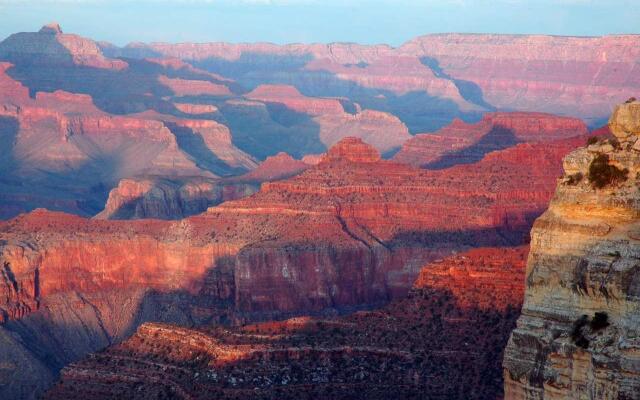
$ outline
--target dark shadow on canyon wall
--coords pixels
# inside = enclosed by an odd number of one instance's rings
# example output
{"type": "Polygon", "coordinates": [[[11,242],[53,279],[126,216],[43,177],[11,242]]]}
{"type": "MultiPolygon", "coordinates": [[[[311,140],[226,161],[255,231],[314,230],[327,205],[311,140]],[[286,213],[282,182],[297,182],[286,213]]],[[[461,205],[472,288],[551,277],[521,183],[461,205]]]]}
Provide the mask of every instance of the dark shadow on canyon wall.
{"type": "Polygon", "coordinates": [[[13,155],[13,150],[19,130],[19,123],[16,118],[10,117],[0,116],[0,181],[10,177],[6,172],[11,169],[16,167],[16,161],[13,155]]]}
{"type": "Polygon", "coordinates": [[[474,82],[465,80],[457,79],[448,74],[440,67],[439,62],[436,58],[426,56],[420,58],[421,63],[431,69],[437,77],[447,79],[451,81],[455,84],[463,98],[471,103],[478,105],[485,108],[490,111],[496,111],[497,108],[485,101],[482,89],[474,82]]]}
{"type": "Polygon", "coordinates": [[[235,146],[260,160],[283,151],[295,158],[299,159],[308,154],[324,153],[327,147],[320,140],[320,127],[309,115],[296,112],[281,105],[269,102],[266,107],[259,105],[224,103],[217,105],[223,117],[220,122],[228,126],[232,133],[232,141],[235,146]]]}
{"type": "Polygon", "coordinates": [[[461,164],[473,164],[483,159],[485,155],[491,152],[506,149],[514,146],[521,142],[515,135],[511,129],[500,126],[494,126],[491,130],[471,146],[452,152],[446,154],[434,161],[421,166],[421,168],[430,169],[444,169],[461,164]]]}
{"type": "MultiPolygon", "coordinates": [[[[3,327],[21,338],[25,349],[56,375],[63,366],[127,338],[144,322],[167,322],[189,327],[245,321],[249,318],[261,320],[251,309],[245,309],[247,302],[236,303],[238,290],[235,267],[239,257],[251,261],[252,254],[259,257],[262,247],[271,248],[273,243],[255,244],[241,251],[238,255],[219,258],[198,282],[188,282],[189,286],[201,287],[197,293],[191,293],[181,290],[163,292],[141,287],[106,289],[85,293],[80,289],[38,300],[42,308],[19,320],[7,322],[3,327]]],[[[439,340],[449,341],[453,336],[446,332],[460,332],[463,339],[456,339],[455,349],[439,344],[424,348],[417,363],[429,372],[407,386],[411,391],[415,388],[451,395],[448,378],[437,382],[432,379],[438,374],[461,374],[480,359],[483,363],[478,370],[482,374],[499,374],[486,381],[487,375],[460,377],[469,380],[454,396],[468,395],[472,387],[484,387],[488,385],[496,390],[501,387],[499,354],[512,326],[497,339],[500,345],[473,344],[475,340],[484,340],[483,330],[504,327],[511,322],[496,314],[489,315],[472,313],[472,319],[459,328],[454,317],[449,321],[443,315],[435,325],[418,320],[416,324],[424,329],[439,328],[425,331],[427,336],[438,333],[439,340]],[[460,343],[469,343],[455,360],[447,361],[447,353],[460,351],[460,343]]],[[[368,249],[360,247],[357,254],[365,254],[375,272],[378,255],[404,248],[444,247],[460,251],[473,247],[493,245],[515,246],[526,241],[526,237],[512,228],[506,228],[510,233],[501,232],[500,228],[453,232],[407,232],[399,234],[392,240],[368,249]]],[[[336,303],[326,304],[331,310],[314,307],[315,311],[295,309],[285,312],[263,309],[264,315],[278,319],[301,315],[335,315],[373,307],[380,307],[393,298],[390,292],[377,299],[370,296],[363,296],[367,303],[354,298],[343,304],[336,303]]],[[[280,246],[286,254],[298,248],[310,254],[319,251],[328,252],[328,257],[338,264],[338,249],[327,249],[327,244],[308,242],[280,246]]],[[[386,332],[385,340],[405,340],[419,328],[412,328],[407,331],[386,332]]],[[[421,311],[408,314],[411,318],[425,314],[421,311]]],[[[423,344],[431,342],[420,337],[423,344]]],[[[437,299],[431,295],[425,298],[437,299]]]]}
{"type": "Polygon", "coordinates": [[[10,117],[0,117],[0,147],[2,151],[0,155],[0,219],[9,219],[22,212],[26,212],[43,206],[52,210],[68,211],[81,215],[90,216],[101,210],[107,198],[110,187],[100,182],[106,180],[115,170],[115,159],[102,157],[92,158],[73,169],[62,169],[58,171],[48,171],[37,165],[28,165],[24,162],[17,159],[13,153],[20,127],[17,119],[10,117]]]}
{"type": "Polygon", "coordinates": [[[199,168],[209,171],[218,176],[236,175],[247,171],[241,168],[232,168],[212,152],[206,144],[203,137],[198,133],[193,131],[191,128],[182,126],[168,121],[164,121],[165,126],[174,134],[179,148],[190,156],[199,168]]]}
{"type": "MultiPolygon", "coordinates": [[[[424,287],[412,291],[405,299],[395,301],[379,311],[316,321],[282,331],[276,324],[234,329],[231,336],[213,328],[201,331],[222,345],[233,347],[243,343],[256,351],[244,358],[218,363],[215,368],[216,379],[193,379],[194,376],[210,377],[210,363],[216,362],[204,351],[197,360],[187,356],[189,351],[181,341],[173,342],[171,335],[162,335],[107,350],[79,363],[78,367],[94,370],[104,376],[124,370],[134,372],[138,379],[114,384],[114,380],[94,380],[92,386],[112,395],[136,399],[147,393],[173,393],[176,386],[200,399],[352,399],[479,399],[500,398],[503,394],[501,359],[505,346],[519,314],[520,304],[509,304],[491,310],[460,306],[455,295],[447,289],[424,287]],[[170,368],[151,368],[134,360],[147,360],[162,363],[170,368]]],[[[53,398],[73,398],[74,389],[82,393],[83,381],[66,380],[51,392],[53,398]]]]}
{"type": "MultiPolygon", "coordinates": [[[[197,61],[190,61],[195,66],[236,80],[249,91],[262,84],[280,84],[293,85],[304,95],[314,97],[342,97],[365,108],[393,113],[407,125],[411,133],[430,132],[435,131],[447,125],[456,117],[469,122],[476,122],[481,118],[482,112],[463,112],[456,103],[451,100],[431,95],[421,90],[400,95],[386,89],[365,87],[355,82],[340,78],[331,72],[319,70],[304,70],[305,65],[314,59],[312,54],[296,55],[273,55],[246,52],[237,60],[232,61],[213,57],[197,61]]],[[[351,114],[356,110],[350,106],[344,109],[351,114]]]]}

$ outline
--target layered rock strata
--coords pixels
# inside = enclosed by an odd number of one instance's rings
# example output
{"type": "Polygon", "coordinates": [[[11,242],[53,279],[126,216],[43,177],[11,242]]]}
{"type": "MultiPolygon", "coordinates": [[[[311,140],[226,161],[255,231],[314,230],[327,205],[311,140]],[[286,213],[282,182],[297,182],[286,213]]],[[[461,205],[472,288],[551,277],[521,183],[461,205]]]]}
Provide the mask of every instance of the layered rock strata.
{"type": "Polygon", "coordinates": [[[508,148],[520,143],[540,143],[586,135],[588,131],[586,125],[578,119],[539,113],[512,112],[507,113],[488,113],[483,116],[482,120],[476,123],[466,123],[460,120],[456,120],[449,125],[432,134],[419,134],[404,143],[401,149],[393,158],[397,161],[427,168],[442,168],[458,164],[476,162],[489,152],[508,148]]]}
{"type": "Polygon", "coordinates": [[[143,324],[132,338],[103,352],[92,355],[63,369],[60,382],[44,397],[48,399],[104,398],[123,397],[134,399],[173,393],[193,399],[231,399],[239,397],[254,399],[296,399],[307,396],[319,399],[377,399],[418,397],[486,399],[499,397],[502,392],[499,363],[504,345],[517,317],[524,289],[524,271],[527,248],[482,248],[438,260],[423,267],[419,277],[408,297],[375,311],[362,311],[346,317],[320,319],[304,317],[232,328],[190,329],[164,324],[143,324]]]}
{"type": "Polygon", "coordinates": [[[616,140],[592,141],[589,146],[572,152],[564,160],[565,174],[548,209],[534,224],[527,270],[525,298],[522,314],[507,346],[504,359],[505,399],[552,399],[569,398],[592,399],[637,399],[640,392],[640,294],[638,262],[640,255],[640,203],[638,178],[640,170],[640,102],[632,101],[616,107],[608,125],[616,140]]]}

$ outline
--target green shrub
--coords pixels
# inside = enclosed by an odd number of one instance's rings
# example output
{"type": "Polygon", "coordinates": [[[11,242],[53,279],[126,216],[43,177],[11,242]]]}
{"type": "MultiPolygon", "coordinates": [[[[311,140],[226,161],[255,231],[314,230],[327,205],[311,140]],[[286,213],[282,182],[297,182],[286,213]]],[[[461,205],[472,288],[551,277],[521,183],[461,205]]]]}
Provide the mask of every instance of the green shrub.
{"type": "Polygon", "coordinates": [[[605,328],[611,324],[608,321],[608,314],[605,312],[596,312],[593,319],[591,320],[590,325],[591,329],[595,331],[605,328]]]}
{"type": "Polygon", "coordinates": [[[626,181],[628,173],[627,169],[622,170],[613,165],[609,165],[609,157],[605,154],[600,154],[590,163],[588,178],[593,187],[597,189],[600,189],[610,185],[615,185],[626,181]]]}

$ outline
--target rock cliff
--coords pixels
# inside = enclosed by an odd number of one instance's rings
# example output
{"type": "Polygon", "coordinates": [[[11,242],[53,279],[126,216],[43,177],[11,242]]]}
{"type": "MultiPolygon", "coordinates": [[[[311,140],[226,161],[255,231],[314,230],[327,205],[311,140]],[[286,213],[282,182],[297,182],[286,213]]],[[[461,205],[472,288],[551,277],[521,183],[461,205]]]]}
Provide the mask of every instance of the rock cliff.
{"type": "Polygon", "coordinates": [[[609,127],[615,138],[610,140],[591,140],[589,146],[570,153],[564,160],[564,176],[548,209],[534,224],[527,268],[525,299],[521,316],[508,344],[504,360],[505,398],[512,399],[637,399],[640,392],[640,319],[640,275],[638,260],[640,256],[640,199],[638,190],[640,171],[640,102],[632,100],[617,107],[610,119],[609,127]]]}
{"type": "Polygon", "coordinates": [[[88,39],[72,34],[64,34],[57,22],[43,26],[38,32],[26,32],[13,34],[0,43],[0,59],[16,63],[27,62],[48,65],[52,64],[68,66],[76,65],[97,68],[118,70],[127,68],[128,64],[121,60],[110,59],[104,56],[96,43],[88,39]]]}
{"type": "Polygon", "coordinates": [[[233,78],[250,87],[268,83],[293,84],[305,94],[327,96],[346,96],[361,103],[400,115],[413,132],[432,131],[449,123],[451,118],[481,110],[511,110],[555,113],[582,118],[594,127],[607,118],[610,107],[627,98],[640,88],[638,77],[639,35],[614,35],[598,37],[568,37],[541,35],[452,34],[418,36],[397,48],[383,45],[369,46],[339,43],[327,44],[297,44],[281,46],[270,44],[189,43],[175,44],[157,43],[151,44],[135,43],[121,49],[115,48],[104,49],[107,54],[140,57],[157,54],[178,58],[233,78]]]}
{"type": "Polygon", "coordinates": [[[142,325],[130,339],[103,352],[94,354],[63,369],[60,382],[44,396],[48,399],[112,398],[119,397],[136,399],[176,392],[187,398],[297,399],[306,396],[316,399],[458,398],[475,399],[499,398],[502,392],[499,363],[504,345],[517,317],[523,294],[526,247],[512,248],[482,248],[438,260],[424,266],[417,281],[407,298],[397,300],[379,310],[358,312],[349,316],[328,318],[299,317],[282,321],[253,324],[242,327],[220,327],[205,329],[189,329],[173,325],[150,323],[142,325]]]}
{"type": "Polygon", "coordinates": [[[474,123],[466,123],[460,120],[456,120],[449,125],[432,134],[418,134],[403,144],[401,149],[393,158],[397,161],[427,168],[441,168],[457,164],[470,163],[480,160],[484,155],[492,151],[504,149],[520,143],[538,143],[586,135],[588,131],[586,125],[579,119],[540,113],[510,112],[486,113],[480,122],[474,123]]]}
{"type": "MultiPolygon", "coordinates": [[[[519,179],[498,179],[489,156],[484,164],[459,166],[443,171],[427,171],[380,159],[380,153],[357,138],[347,138],[335,145],[320,163],[291,178],[263,184],[260,192],[243,199],[224,203],[203,214],[178,221],[143,220],[131,221],[89,220],[60,213],[37,211],[0,224],[0,258],[4,269],[0,308],[5,322],[3,328],[22,340],[16,368],[24,364],[51,374],[83,354],[119,341],[144,321],[161,321],[191,324],[252,321],[308,313],[327,315],[382,304],[407,293],[424,263],[476,246],[522,244],[533,217],[537,216],[549,199],[548,178],[537,181],[514,172],[519,179]],[[62,337],[70,338],[68,347],[58,345],[62,337]],[[79,311],[70,314],[69,307],[79,311]]],[[[5,390],[13,394],[17,386],[8,385],[5,390]]],[[[18,373],[11,368],[8,378],[18,373]]]]}

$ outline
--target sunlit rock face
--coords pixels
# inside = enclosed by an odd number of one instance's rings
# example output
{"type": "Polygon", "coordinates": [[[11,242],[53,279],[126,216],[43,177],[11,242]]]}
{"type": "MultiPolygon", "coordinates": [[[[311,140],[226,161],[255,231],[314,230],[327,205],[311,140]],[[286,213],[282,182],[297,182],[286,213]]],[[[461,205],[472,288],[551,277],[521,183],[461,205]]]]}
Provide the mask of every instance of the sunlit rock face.
{"type": "Polygon", "coordinates": [[[498,35],[442,34],[418,37],[406,43],[398,49],[398,53],[417,55],[441,72],[459,81],[469,94],[498,108],[506,108],[524,111],[540,111],[579,117],[593,123],[606,119],[612,106],[638,92],[640,85],[638,73],[640,55],[638,35],[615,35],[589,38],[536,35],[498,35]]]}
{"type": "MultiPolygon", "coordinates": [[[[514,146],[520,143],[539,143],[586,135],[588,131],[586,125],[579,119],[540,113],[514,112],[485,113],[481,121],[474,123],[466,123],[461,120],[455,120],[449,125],[434,133],[428,134],[419,134],[404,142],[399,152],[392,158],[397,161],[427,168],[443,168],[451,165],[476,162],[489,152],[514,146]]],[[[555,146],[549,146],[549,151],[553,151],[555,146]]]]}
{"type": "Polygon", "coordinates": [[[564,160],[565,174],[548,209],[534,224],[527,270],[525,298],[522,314],[506,349],[504,361],[505,397],[511,399],[549,399],[572,398],[595,399],[634,399],[640,392],[640,367],[638,363],[640,319],[640,293],[638,263],[640,251],[640,201],[638,186],[640,167],[638,104],[633,100],[616,108],[608,125],[617,140],[592,141],[590,145],[570,153],[564,160]]]}
{"type": "Polygon", "coordinates": [[[59,382],[44,396],[48,399],[105,398],[121,397],[140,399],[167,392],[180,393],[191,398],[235,399],[239,396],[264,399],[297,399],[304,396],[320,399],[378,399],[423,397],[434,398],[499,398],[502,394],[500,359],[506,341],[518,315],[523,296],[527,246],[510,248],[479,248],[440,259],[424,265],[408,296],[379,309],[357,312],[347,316],[301,317],[234,327],[191,329],[170,324],[147,323],[140,326],[131,338],[104,351],[89,356],[64,368],[59,382]]]}
{"type": "MultiPolygon", "coordinates": [[[[214,207],[202,214],[178,221],[145,220],[127,221],[91,219],[39,210],[0,224],[1,256],[3,272],[2,301],[3,329],[24,339],[15,364],[44,371],[38,377],[48,386],[51,374],[83,355],[124,339],[144,321],[162,321],[183,324],[243,322],[310,313],[327,315],[382,304],[407,294],[424,264],[455,252],[484,245],[512,245],[524,242],[532,219],[542,211],[551,193],[547,175],[519,180],[494,178],[499,169],[501,152],[492,153],[477,165],[464,165],[441,171],[428,171],[381,159],[376,149],[357,138],[347,138],[336,144],[318,164],[290,178],[262,184],[262,189],[254,195],[214,207]],[[57,345],[64,337],[70,346],[57,345]],[[83,311],[70,314],[69,307],[83,311]]],[[[125,182],[113,200],[125,201],[145,190],[141,182],[125,182]]],[[[151,195],[136,212],[158,211],[151,195]]],[[[279,166],[293,163],[283,155],[264,163],[279,166]]],[[[7,393],[14,393],[16,386],[10,385],[7,393]]]]}
{"type": "Polygon", "coordinates": [[[251,88],[266,83],[294,84],[306,94],[329,96],[347,96],[376,107],[394,109],[399,114],[410,108],[413,114],[405,116],[412,132],[421,132],[420,127],[436,128],[446,125],[454,117],[480,110],[511,110],[546,112],[583,118],[593,127],[607,118],[610,108],[640,89],[638,70],[640,56],[638,35],[614,35],[599,37],[569,37],[538,35],[453,34],[421,35],[396,48],[382,45],[368,46],[350,44],[310,45],[301,44],[282,46],[270,44],[187,43],[179,44],[132,44],[121,49],[115,48],[104,49],[108,54],[144,57],[153,54],[181,58],[204,68],[231,76],[251,88]],[[428,115],[431,123],[422,119],[413,110],[428,115]],[[433,124],[433,120],[445,120],[440,124],[433,124]]]}

